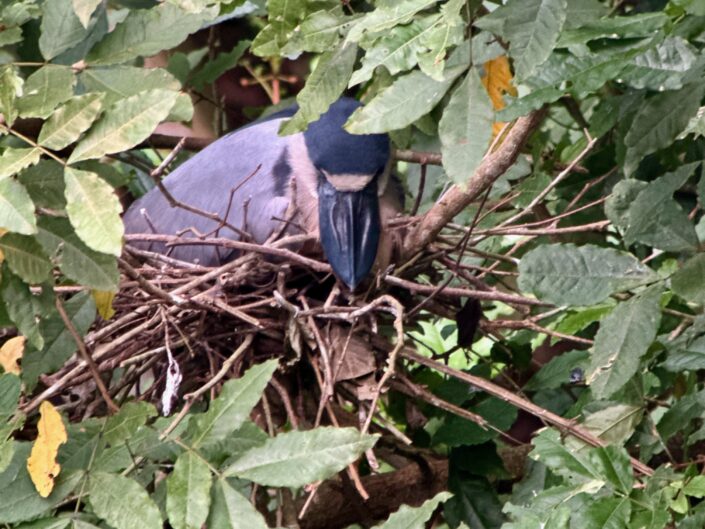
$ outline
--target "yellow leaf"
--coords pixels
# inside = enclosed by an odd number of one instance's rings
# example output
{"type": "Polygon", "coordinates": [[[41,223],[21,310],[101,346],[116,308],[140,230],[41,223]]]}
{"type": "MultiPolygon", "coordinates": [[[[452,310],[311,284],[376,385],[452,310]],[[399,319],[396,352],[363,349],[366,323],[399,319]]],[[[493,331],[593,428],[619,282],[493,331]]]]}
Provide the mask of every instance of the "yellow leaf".
{"type": "Polygon", "coordinates": [[[43,497],[47,497],[53,489],[55,477],[60,473],[60,466],[56,461],[59,446],[67,441],[67,433],[60,414],[49,401],[43,401],[40,406],[40,419],[38,423],[38,435],[27,462],[27,469],[38,493],[43,497]]]}
{"type": "Polygon", "coordinates": [[[8,339],[0,348],[0,366],[2,366],[5,372],[19,375],[21,371],[20,366],[18,362],[24,353],[25,339],[22,335],[8,339]]]}
{"type": "MultiPolygon", "coordinates": [[[[494,110],[501,110],[506,106],[503,97],[506,94],[516,97],[517,93],[516,89],[512,84],[512,75],[507,57],[503,55],[484,63],[483,67],[484,73],[481,80],[493,104],[494,110]]],[[[506,123],[496,121],[493,125],[493,136],[495,136],[501,131],[506,123]]]]}
{"type": "Polygon", "coordinates": [[[92,290],[91,293],[95,302],[99,314],[104,320],[108,320],[114,316],[115,312],[112,303],[116,294],[110,291],[106,291],[92,290]]]}

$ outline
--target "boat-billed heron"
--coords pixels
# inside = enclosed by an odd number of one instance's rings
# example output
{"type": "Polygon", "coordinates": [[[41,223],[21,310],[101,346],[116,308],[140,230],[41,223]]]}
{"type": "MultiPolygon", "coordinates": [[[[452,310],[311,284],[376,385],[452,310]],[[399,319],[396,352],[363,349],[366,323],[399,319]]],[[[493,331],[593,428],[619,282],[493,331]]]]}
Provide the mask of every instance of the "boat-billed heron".
{"type": "MultiPolygon", "coordinates": [[[[218,230],[218,236],[241,240],[244,231],[257,243],[264,243],[273,232],[295,233],[295,226],[318,236],[325,255],[337,276],[353,291],[371,270],[376,259],[384,266],[389,262],[391,241],[382,233],[387,220],[401,210],[402,195],[397,181],[391,177],[390,139],[384,134],[354,135],[345,131],[342,126],[360,104],[351,98],[341,98],[304,132],[287,136],[278,136],[280,124],[296,112],[295,106],[230,133],[211,144],[172,172],[163,182],[175,199],[206,212],[215,213],[230,224],[218,230]],[[293,220],[289,207],[293,199],[295,208],[293,220]]],[[[171,205],[156,187],[133,204],[123,218],[127,233],[182,234],[186,238],[213,232],[222,223],[171,205]]],[[[236,252],[227,253],[213,245],[177,245],[169,252],[175,258],[211,266],[234,259],[236,252]]],[[[153,251],[167,253],[165,244],[142,245],[153,251]]]]}

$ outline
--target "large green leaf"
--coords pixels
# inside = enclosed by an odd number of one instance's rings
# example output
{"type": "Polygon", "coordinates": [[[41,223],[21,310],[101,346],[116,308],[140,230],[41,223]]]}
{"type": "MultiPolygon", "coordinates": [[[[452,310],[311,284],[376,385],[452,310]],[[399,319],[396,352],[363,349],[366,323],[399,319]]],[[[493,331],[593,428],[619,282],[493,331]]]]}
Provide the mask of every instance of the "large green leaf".
{"type": "Polygon", "coordinates": [[[239,428],[249,416],[252,409],[259,401],[278,364],[278,360],[271,360],[251,367],[241,378],[226,382],[218,398],[212,401],[208,411],[195,417],[190,421],[186,436],[191,446],[197,447],[214,443],[223,440],[232,432],[239,428]]]}
{"type": "Polygon", "coordinates": [[[16,100],[18,96],[21,96],[24,82],[22,78],[17,75],[16,67],[11,64],[6,64],[0,67],[0,108],[8,125],[12,125],[17,115],[16,100]]]}
{"type": "MultiPolygon", "coordinates": [[[[39,324],[38,328],[43,338],[43,345],[28,347],[23,357],[22,366],[22,379],[26,386],[31,389],[35,385],[39,375],[57,370],[75,353],[77,348],[75,340],[59,315],[55,314],[51,317],[43,319],[39,324]]],[[[92,296],[86,291],[75,295],[64,303],[65,310],[75,329],[83,336],[95,320],[96,316],[96,308],[92,296]]]]}
{"type": "Polygon", "coordinates": [[[358,41],[362,37],[364,33],[378,33],[406,23],[410,22],[415,14],[435,3],[433,0],[403,0],[399,2],[391,2],[384,5],[367,14],[354,25],[351,28],[348,34],[347,39],[351,41],[358,41]]]}
{"type": "Polygon", "coordinates": [[[27,283],[32,284],[40,283],[48,279],[52,266],[40,244],[34,236],[25,235],[14,233],[7,233],[0,237],[0,249],[4,255],[10,269],[27,283]]]}
{"type": "Polygon", "coordinates": [[[108,67],[97,67],[84,70],[79,76],[80,85],[87,91],[94,92],[100,92],[104,94],[103,106],[107,107],[120,100],[148,90],[159,89],[177,91],[181,89],[181,84],[178,79],[163,68],[143,68],[126,65],[116,65],[108,67]]]}
{"type": "Polygon", "coordinates": [[[115,256],[97,252],[89,248],[78,236],[67,219],[59,218],[42,217],[39,221],[39,230],[36,237],[42,245],[46,253],[57,262],[59,267],[66,277],[76,282],[92,289],[104,291],[116,291],[119,280],[119,273],[115,256]]]}
{"type": "Polygon", "coordinates": [[[161,529],[163,526],[159,510],[144,488],[132,479],[119,475],[100,472],[95,472],[90,474],[88,491],[91,505],[96,515],[116,529],[161,529]]]}
{"type": "Polygon", "coordinates": [[[532,458],[543,463],[557,474],[566,477],[571,483],[584,483],[590,481],[605,481],[600,474],[600,468],[589,458],[587,453],[568,449],[562,441],[560,433],[553,429],[544,429],[532,441],[534,448],[531,453],[532,458]]]}
{"type": "Polygon", "coordinates": [[[328,51],[336,47],[344,31],[353,23],[358,20],[360,15],[344,16],[343,7],[339,5],[329,10],[323,10],[312,13],[298,26],[298,30],[294,32],[281,50],[281,54],[290,57],[305,51],[321,53],[328,51]]]}
{"type": "Polygon", "coordinates": [[[644,293],[618,305],[614,310],[603,319],[596,337],[587,379],[596,398],[603,399],[608,398],[625,385],[637,372],[642,358],[655,338],[661,318],[660,301],[660,289],[650,289],[644,293]]]}
{"type": "Polygon", "coordinates": [[[212,489],[212,506],[209,515],[207,525],[208,529],[269,529],[267,524],[257,509],[225,479],[221,478],[216,481],[212,489]]]}
{"type": "Polygon", "coordinates": [[[441,142],[441,147],[443,166],[450,178],[456,183],[464,186],[479,165],[489,147],[492,136],[492,126],[494,114],[491,101],[481,81],[476,69],[472,68],[465,79],[454,91],[439,123],[439,135],[441,142]]]}
{"type": "Polygon", "coordinates": [[[627,16],[607,17],[585,23],[579,27],[563,32],[557,45],[563,47],[567,47],[577,44],[583,44],[590,41],[603,38],[614,39],[646,37],[651,37],[668,22],[668,17],[663,12],[655,11],[654,12],[634,14],[627,16]]]}
{"type": "Polygon", "coordinates": [[[698,109],[705,89],[705,83],[692,83],[676,91],[670,91],[656,94],[644,101],[639,108],[624,139],[626,150],[624,162],[624,170],[627,175],[633,174],[639,163],[645,156],[670,145],[685,128],[698,109]]]}
{"type": "Polygon", "coordinates": [[[126,62],[138,56],[149,56],[163,50],[173,48],[182,42],[190,34],[201,28],[205,22],[212,20],[217,15],[217,9],[211,8],[206,9],[199,13],[188,13],[180,9],[171,3],[165,2],[151,9],[132,10],[122,22],[90,51],[86,59],[91,64],[114,64],[126,62]]]}
{"type": "Polygon", "coordinates": [[[684,263],[681,269],[672,276],[671,281],[673,291],[680,296],[689,301],[697,303],[701,305],[705,304],[705,281],[702,280],[705,276],[705,254],[701,253],[684,263]]]}
{"type": "Polygon", "coordinates": [[[37,232],[36,220],[34,214],[35,207],[29,195],[24,187],[13,178],[0,179],[0,227],[17,233],[28,235],[33,234],[37,232]]]}
{"type": "Polygon", "coordinates": [[[73,95],[73,87],[76,81],[75,75],[70,67],[49,64],[40,68],[26,79],[23,89],[23,95],[17,100],[17,107],[21,117],[32,117],[47,118],[57,106],[68,99],[73,95]]]}
{"type": "Polygon", "coordinates": [[[112,445],[116,445],[128,440],[136,433],[137,429],[145,424],[148,419],[157,416],[157,412],[153,404],[146,402],[134,401],[123,404],[117,414],[111,416],[107,419],[103,433],[103,437],[105,441],[112,445]]]}
{"type": "Polygon", "coordinates": [[[83,139],[77,144],[69,158],[68,163],[74,163],[81,160],[98,158],[104,155],[122,151],[134,146],[149,136],[160,122],[166,118],[174,104],[178,94],[172,91],[157,89],[140,93],[118,102],[108,108],[83,139]]]}
{"type": "Polygon", "coordinates": [[[374,529],[424,529],[428,520],[434,512],[440,503],[444,502],[452,496],[449,492],[441,492],[417,507],[412,507],[405,505],[401,506],[398,511],[390,515],[387,521],[374,526],[374,529]]]}
{"type": "Polygon", "coordinates": [[[245,51],[249,46],[251,41],[243,40],[236,45],[231,51],[219,54],[212,60],[208,62],[192,76],[191,83],[197,90],[203,90],[206,84],[214,83],[222,74],[235,67],[245,51]]]}
{"type": "Polygon", "coordinates": [[[679,37],[672,37],[666,39],[655,47],[649,49],[633,58],[629,65],[621,72],[620,79],[634,88],[639,89],[647,88],[653,90],[677,90],[682,88],[684,79],[690,70],[696,65],[697,51],[686,41],[679,37]]]}
{"type": "Polygon", "coordinates": [[[72,99],[56,111],[43,126],[37,141],[42,146],[56,150],[62,149],[77,140],[79,136],[89,128],[103,109],[103,93],[89,93],[72,99]]]}
{"type": "Polygon", "coordinates": [[[40,161],[41,151],[35,148],[10,148],[5,149],[0,158],[0,180],[16,174],[27,167],[35,164],[40,161]]]}
{"type": "Polygon", "coordinates": [[[576,511],[571,518],[571,526],[583,529],[620,529],[626,527],[629,521],[631,513],[631,502],[629,497],[604,497],[595,499],[584,508],[576,511]]]}
{"type": "Polygon", "coordinates": [[[189,450],[180,455],[177,459],[172,472],[167,479],[167,489],[166,510],[170,524],[175,529],[200,529],[208,517],[211,498],[211,473],[208,466],[204,460],[193,452],[189,450]]]}
{"type": "Polygon", "coordinates": [[[330,477],[354,461],[363,453],[374,445],[379,437],[370,435],[362,435],[356,428],[341,428],[324,427],[306,431],[295,431],[282,434],[270,439],[262,446],[249,450],[223,472],[223,476],[237,476],[266,486],[299,487],[330,477]]]}
{"type": "Polygon", "coordinates": [[[656,276],[653,271],[631,255],[608,248],[603,248],[591,245],[577,246],[570,244],[549,244],[540,246],[524,255],[519,264],[519,285],[522,290],[533,292],[538,298],[560,305],[591,305],[601,302],[613,293],[629,289],[653,280],[656,276]]]}
{"type": "Polygon", "coordinates": [[[548,363],[544,364],[541,368],[522,388],[526,391],[531,391],[549,389],[554,389],[570,383],[571,375],[578,368],[584,370],[589,366],[589,355],[588,351],[580,350],[575,350],[563,353],[551,359],[548,363]]]}
{"type": "Polygon", "coordinates": [[[414,71],[397,79],[391,86],[380,93],[365,106],[355,111],[345,126],[348,131],[355,134],[381,133],[403,128],[415,121],[432,110],[445,94],[452,84],[455,78],[451,76],[442,81],[438,81],[426,75],[420,71],[414,71]]]}
{"type": "Polygon", "coordinates": [[[101,2],[101,0],[72,0],[74,11],[81,24],[86,28],[88,27],[91,16],[101,2]]]}
{"type": "Polygon", "coordinates": [[[294,34],[298,23],[306,17],[310,7],[320,8],[320,4],[303,0],[269,0],[267,3],[268,25],[257,35],[252,44],[252,50],[254,54],[262,56],[273,56],[280,55],[282,48],[294,34]]]}
{"type": "Polygon", "coordinates": [[[41,34],[39,40],[39,48],[43,56],[47,61],[70,49],[84,41],[89,33],[75,14],[71,0],[53,0],[44,4],[44,10],[41,25],[41,34]]]}
{"type": "Polygon", "coordinates": [[[4,302],[9,317],[22,335],[26,338],[28,343],[37,348],[43,348],[44,340],[39,328],[38,322],[41,311],[36,298],[32,294],[28,285],[10,271],[4,264],[0,286],[0,296],[4,302]]]}
{"type": "Polygon", "coordinates": [[[122,249],[122,237],[125,230],[120,217],[121,209],[120,203],[114,192],[113,188],[93,172],[83,171],[67,166],[64,173],[64,178],[66,186],[65,195],[67,203],[66,210],[70,220],[77,234],[86,245],[96,251],[119,256],[122,249]]]}
{"type": "Polygon", "coordinates": [[[308,124],[318,119],[328,108],[334,102],[338,99],[344,90],[350,77],[357,54],[357,47],[353,44],[344,44],[338,48],[321,56],[316,67],[309,77],[304,88],[297,96],[297,101],[299,108],[294,116],[289,120],[283,123],[280,130],[281,134],[291,134],[305,129],[308,124]]]}

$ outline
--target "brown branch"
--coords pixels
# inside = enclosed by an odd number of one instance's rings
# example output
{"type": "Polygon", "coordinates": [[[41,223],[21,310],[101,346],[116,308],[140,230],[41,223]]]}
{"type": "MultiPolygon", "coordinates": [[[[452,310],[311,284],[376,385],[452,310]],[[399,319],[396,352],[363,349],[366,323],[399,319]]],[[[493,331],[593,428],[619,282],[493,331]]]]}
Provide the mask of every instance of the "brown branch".
{"type": "Polygon", "coordinates": [[[452,186],[423,217],[421,222],[408,233],[404,242],[404,255],[411,256],[429,244],[445,225],[449,222],[492,184],[513,165],[531,133],[538,127],[546,113],[544,108],[519,119],[514,125],[496,151],[486,156],[475,172],[469,179],[465,189],[457,185],[452,186]]]}
{"type": "MultiPolygon", "coordinates": [[[[487,380],[452,368],[441,363],[425,357],[408,348],[404,348],[401,352],[402,357],[440,372],[467,383],[516,407],[525,411],[546,422],[594,447],[604,447],[608,444],[593,433],[572,421],[551,412],[487,380]]],[[[646,476],[652,476],[654,471],[647,465],[632,457],[631,463],[634,470],[646,476]]]]}

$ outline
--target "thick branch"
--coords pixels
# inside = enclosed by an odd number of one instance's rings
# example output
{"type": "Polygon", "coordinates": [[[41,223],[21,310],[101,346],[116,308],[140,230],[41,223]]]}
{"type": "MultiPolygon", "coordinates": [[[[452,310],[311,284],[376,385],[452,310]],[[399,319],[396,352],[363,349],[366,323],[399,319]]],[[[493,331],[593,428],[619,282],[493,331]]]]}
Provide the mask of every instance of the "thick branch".
{"type": "Polygon", "coordinates": [[[529,136],[538,126],[544,117],[546,110],[541,109],[525,117],[518,119],[496,151],[486,157],[475,172],[470,178],[465,189],[457,185],[452,186],[426,214],[418,225],[409,232],[404,243],[404,255],[409,256],[413,255],[432,242],[441,229],[483,192],[487,190],[493,183],[513,165],[529,136]]]}

